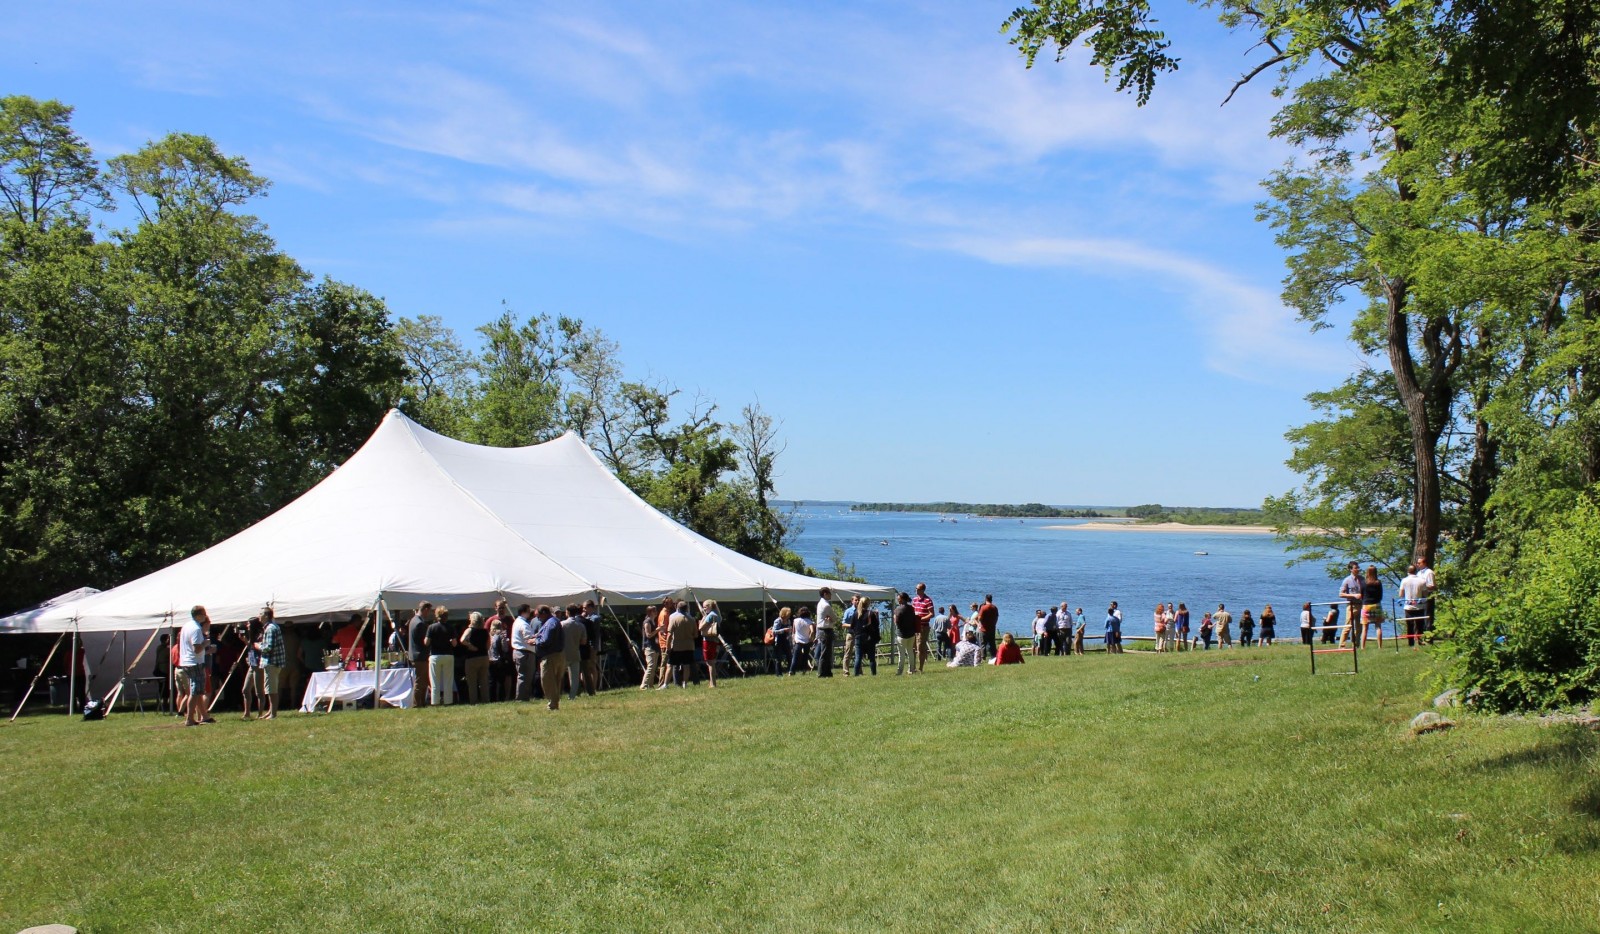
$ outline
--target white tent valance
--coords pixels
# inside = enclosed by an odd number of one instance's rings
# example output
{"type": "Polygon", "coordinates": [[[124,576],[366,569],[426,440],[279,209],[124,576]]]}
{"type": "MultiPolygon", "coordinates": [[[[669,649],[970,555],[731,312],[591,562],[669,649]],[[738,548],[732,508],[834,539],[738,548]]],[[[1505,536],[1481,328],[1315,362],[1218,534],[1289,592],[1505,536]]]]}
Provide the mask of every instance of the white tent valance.
{"type": "Polygon", "coordinates": [[[648,505],[614,477],[576,434],[522,448],[493,448],[456,441],[425,429],[392,410],[360,450],[319,484],[268,518],[201,553],[111,590],[0,619],[0,631],[101,631],[147,628],[183,621],[192,605],[205,605],[216,623],[246,619],[269,603],[281,619],[308,618],[372,608],[381,596],[393,607],[425,599],[459,607],[487,607],[501,595],[514,603],[569,602],[601,595],[616,603],[642,603],[673,595],[736,601],[816,599],[819,588],[830,585],[841,598],[860,593],[880,600],[894,596],[892,588],[822,580],[766,565],[699,536],[648,505]]]}

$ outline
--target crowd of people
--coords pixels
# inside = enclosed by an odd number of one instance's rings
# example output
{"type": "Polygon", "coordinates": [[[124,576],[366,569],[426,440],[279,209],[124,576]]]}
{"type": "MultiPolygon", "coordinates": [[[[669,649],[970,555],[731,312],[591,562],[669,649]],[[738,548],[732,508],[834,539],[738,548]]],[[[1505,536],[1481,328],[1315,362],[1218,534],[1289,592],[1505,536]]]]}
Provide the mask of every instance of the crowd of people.
{"type": "MultiPolygon", "coordinates": [[[[455,623],[448,608],[423,601],[405,621],[387,626],[385,664],[412,668],[412,707],[542,700],[551,711],[559,709],[563,691],[572,699],[601,690],[605,632],[596,601],[560,606],[511,605],[500,599],[488,615],[475,611],[455,623]]],[[[830,588],[822,588],[814,605],[782,606],[761,634],[760,668],[776,675],[834,677],[836,663],[845,677],[876,676],[886,636],[896,675],[919,675],[932,657],[953,668],[1024,663],[1022,646],[1011,632],[1000,632],[1000,611],[990,594],[963,613],[957,604],[937,605],[920,583],[913,594],[897,593],[887,626],[873,600],[863,597],[837,602],[830,588]]],[[[294,697],[310,675],[327,669],[362,670],[378,649],[375,612],[354,613],[337,629],[325,623],[280,624],[270,607],[238,626],[214,627],[203,607],[196,606],[172,646],[163,633],[156,672],[177,685],[174,707],[190,726],[215,721],[210,712],[223,688],[235,683],[243,718],[275,719],[285,689],[294,697]]],[[[715,599],[696,603],[670,598],[643,610],[636,638],[622,633],[641,673],[640,690],[707,684],[716,688],[719,667],[729,662],[744,669],[723,632],[722,614],[715,599]]],[[[1152,618],[1155,652],[1268,647],[1278,642],[1278,618],[1272,604],[1234,616],[1222,602],[1194,623],[1186,602],[1156,604],[1152,618]]],[[[1374,629],[1383,643],[1384,589],[1375,567],[1350,563],[1338,597],[1320,617],[1310,601],[1300,606],[1299,623],[1302,644],[1364,645],[1374,629]]],[[[1083,655],[1088,622],[1083,608],[1062,603],[1033,613],[1031,654],[1083,655]]],[[[1435,577],[1423,561],[1411,566],[1399,586],[1406,640],[1415,645],[1431,627],[1435,577]]],[[[1106,612],[1102,638],[1107,653],[1123,653],[1123,611],[1111,600],[1106,612]]]]}

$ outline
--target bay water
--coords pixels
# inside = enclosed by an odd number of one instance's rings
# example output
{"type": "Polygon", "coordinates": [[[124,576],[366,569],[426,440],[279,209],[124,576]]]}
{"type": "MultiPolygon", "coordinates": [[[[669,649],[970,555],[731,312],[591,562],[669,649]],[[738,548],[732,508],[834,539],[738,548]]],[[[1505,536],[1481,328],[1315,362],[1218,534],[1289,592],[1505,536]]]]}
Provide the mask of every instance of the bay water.
{"type": "Polygon", "coordinates": [[[810,501],[798,504],[796,516],[804,525],[792,548],[826,577],[835,547],[843,549],[845,558],[865,580],[911,593],[918,582],[926,582],[929,596],[942,607],[955,602],[966,617],[969,605],[992,593],[1001,612],[1000,629],[1031,636],[1034,612],[1067,601],[1073,610],[1083,606],[1089,635],[1102,632],[1108,604],[1115,599],[1124,614],[1123,634],[1151,636],[1156,602],[1187,603],[1195,634],[1202,614],[1224,603],[1236,620],[1247,607],[1256,617],[1270,603],[1278,617],[1277,636],[1282,641],[1298,641],[1301,604],[1335,601],[1340,586],[1320,563],[1286,566],[1287,554],[1272,535],[1259,533],[1149,530],[1123,531],[1074,530],[1049,527],[1079,525],[1090,520],[984,518],[923,513],[853,513],[848,503],[810,501]]]}

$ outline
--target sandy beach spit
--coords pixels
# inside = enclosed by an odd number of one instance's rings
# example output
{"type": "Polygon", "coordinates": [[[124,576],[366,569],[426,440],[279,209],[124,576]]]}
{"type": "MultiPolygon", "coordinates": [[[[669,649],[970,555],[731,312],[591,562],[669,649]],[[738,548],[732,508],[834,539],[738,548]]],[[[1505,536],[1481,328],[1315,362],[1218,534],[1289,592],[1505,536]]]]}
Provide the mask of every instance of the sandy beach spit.
{"type": "Polygon", "coordinates": [[[1050,525],[1043,528],[1061,530],[1130,532],[1149,531],[1162,532],[1257,535],[1262,534],[1273,534],[1274,530],[1271,526],[1235,525],[1195,525],[1172,522],[1143,524],[1132,521],[1100,520],[1070,525],[1050,525]]]}

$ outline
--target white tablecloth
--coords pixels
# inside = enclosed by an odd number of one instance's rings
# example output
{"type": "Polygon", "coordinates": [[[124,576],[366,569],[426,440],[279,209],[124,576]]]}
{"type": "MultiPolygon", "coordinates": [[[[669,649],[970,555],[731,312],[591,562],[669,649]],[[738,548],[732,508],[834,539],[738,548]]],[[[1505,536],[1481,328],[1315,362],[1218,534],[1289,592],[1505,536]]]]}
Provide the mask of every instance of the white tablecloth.
{"type": "MultiPolygon", "coordinates": [[[[375,672],[370,670],[357,671],[325,671],[312,674],[307,686],[300,710],[306,713],[318,708],[326,709],[330,696],[339,701],[355,701],[369,696],[373,693],[375,672]]],[[[393,706],[407,708],[412,706],[414,674],[411,668],[391,668],[383,670],[379,693],[383,701],[393,706]]]]}

